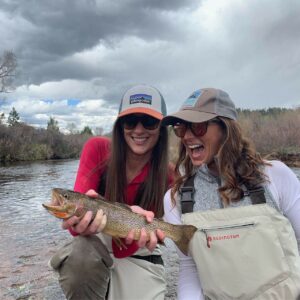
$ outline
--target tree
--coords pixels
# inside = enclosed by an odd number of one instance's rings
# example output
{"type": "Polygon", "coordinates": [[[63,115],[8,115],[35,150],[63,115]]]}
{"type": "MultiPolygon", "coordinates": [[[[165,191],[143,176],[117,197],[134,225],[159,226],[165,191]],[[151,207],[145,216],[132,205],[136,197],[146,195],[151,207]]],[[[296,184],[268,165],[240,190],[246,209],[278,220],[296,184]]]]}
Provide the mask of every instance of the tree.
{"type": "Polygon", "coordinates": [[[79,132],[77,129],[77,128],[76,124],[72,122],[73,123],[69,123],[67,126],[68,131],[69,129],[70,134],[75,134],[79,132]]]}
{"type": "Polygon", "coordinates": [[[3,112],[0,114],[0,125],[4,123],[5,115],[3,112]]]}
{"type": "Polygon", "coordinates": [[[13,89],[13,80],[15,76],[15,71],[17,67],[17,60],[15,54],[11,51],[5,51],[0,59],[0,92],[8,92],[13,89]]]}
{"type": "Polygon", "coordinates": [[[14,126],[18,124],[20,119],[20,117],[18,113],[14,107],[13,107],[9,114],[8,119],[7,121],[9,126],[14,126]]]}
{"type": "Polygon", "coordinates": [[[81,134],[92,135],[93,135],[91,128],[89,126],[85,126],[83,130],[82,129],[81,134]]]}
{"type": "Polygon", "coordinates": [[[95,130],[95,135],[100,136],[102,136],[104,131],[105,130],[101,127],[96,127],[95,130]]]}
{"type": "Polygon", "coordinates": [[[56,120],[52,117],[51,116],[47,124],[47,130],[53,132],[59,132],[59,130],[58,121],[56,120]]]}

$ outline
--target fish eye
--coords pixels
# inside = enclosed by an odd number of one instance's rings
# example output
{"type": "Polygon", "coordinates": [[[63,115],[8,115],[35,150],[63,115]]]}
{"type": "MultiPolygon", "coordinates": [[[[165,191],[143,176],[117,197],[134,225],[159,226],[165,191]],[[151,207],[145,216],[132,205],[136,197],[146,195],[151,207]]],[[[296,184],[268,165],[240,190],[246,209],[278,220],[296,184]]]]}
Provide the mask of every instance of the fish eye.
{"type": "Polygon", "coordinates": [[[64,194],[63,197],[68,199],[68,194],[64,194]]]}

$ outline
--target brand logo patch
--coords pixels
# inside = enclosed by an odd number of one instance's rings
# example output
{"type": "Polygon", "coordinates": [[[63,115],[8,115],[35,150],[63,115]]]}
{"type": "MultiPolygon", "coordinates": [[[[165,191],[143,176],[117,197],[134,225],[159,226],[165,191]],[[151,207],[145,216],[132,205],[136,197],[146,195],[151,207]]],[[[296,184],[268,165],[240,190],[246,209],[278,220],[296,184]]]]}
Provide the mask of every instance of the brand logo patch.
{"type": "Polygon", "coordinates": [[[240,235],[238,234],[228,234],[226,235],[220,235],[210,236],[212,235],[207,236],[206,241],[207,239],[207,246],[210,248],[212,240],[213,241],[227,240],[240,238],[240,235]]]}
{"type": "Polygon", "coordinates": [[[198,99],[198,98],[201,94],[201,90],[198,90],[196,91],[186,99],[182,106],[184,107],[187,106],[194,106],[198,99]]]}
{"type": "Polygon", "coordinates": [[[233,239],[240,238],[240,235],[238,234],[227,234],[229,235],[224,235],[212,236],[208,236],[208,238],[212,241],[220,240],[233,239]]]}
{"type": "Polygon", "coordinates": [[[151,105],[152,103],[152,97],[151,95],[143,94],[133,94],[135,95],[131,95],[129,101],[130,104],[135,104],[140,103],[147,104],[151,105]]]}

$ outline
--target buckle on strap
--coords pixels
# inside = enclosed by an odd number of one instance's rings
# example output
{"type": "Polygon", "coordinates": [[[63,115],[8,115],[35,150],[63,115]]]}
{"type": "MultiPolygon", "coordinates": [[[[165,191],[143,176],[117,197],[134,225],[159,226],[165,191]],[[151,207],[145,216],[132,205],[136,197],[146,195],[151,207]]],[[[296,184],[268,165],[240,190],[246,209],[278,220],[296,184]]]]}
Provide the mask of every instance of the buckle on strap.
{"type": "Polygon", "coordinates": [[[264,188],[262,187],[257,187],[259,188],[251,189],[247,189],[243,191],[243,196],[251,196],[251,194],[264,193],[264,188]]]}
{"type": "Polygon", "coordinates": [[[194,187],[188,186],[186,187],[181,187],[179,190],[181,197],[181,202],[190,202],[195,203],[194,198],[193,200],[193,195],[195,190],[194,187]]]}
{"type": "Polygon", "coordinates": [[[265,190],[262,186],[258,186],[257,188],[247,188],[247,190],[244,190],[244,194],[243,197],[249,196],[251,200],[252,204],[261,204],[266,203],[265,190]]]}
{"type": "Polygon", "coordinates": [[[264,192],[264,188],[263,187],[259,187],[255,189],[252,189],[248,192],[251,194],[257,193],[264,192]]]}
{"type": "Polygon", "coordinates": [[[181,196],[181,210],[183,214],[185,213],[189,213],[193,211],[193,207],[195,202],[193,195],[195,190],[194,187],[190,186],[184,186],[186,187],[181,187],[179,190],[179,192],[181,196]]]}

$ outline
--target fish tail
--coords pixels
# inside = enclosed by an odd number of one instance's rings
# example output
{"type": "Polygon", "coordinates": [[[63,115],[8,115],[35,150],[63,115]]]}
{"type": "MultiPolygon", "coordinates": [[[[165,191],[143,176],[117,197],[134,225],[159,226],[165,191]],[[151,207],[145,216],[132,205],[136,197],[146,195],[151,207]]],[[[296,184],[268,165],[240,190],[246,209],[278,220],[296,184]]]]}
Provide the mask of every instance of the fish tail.
{"type": "Polygon", "coordinates": [[[174,241],[179,250],[186,255],[188,255],[188,249],[189,243],[192,238],[194,234],[197,229],[195,226],[191,225],[180,225],[179,224],[181,233],[180,235],[180,239],[175,241],[174,241]]]}

